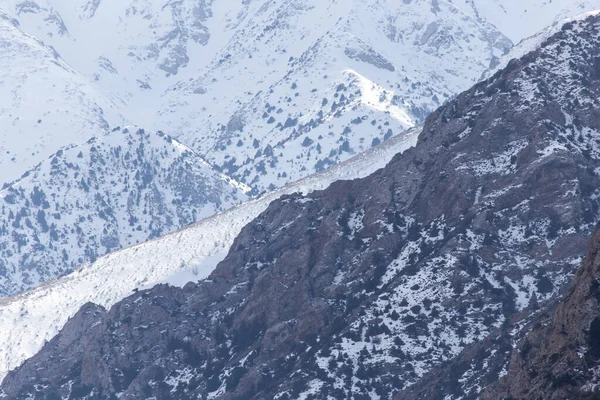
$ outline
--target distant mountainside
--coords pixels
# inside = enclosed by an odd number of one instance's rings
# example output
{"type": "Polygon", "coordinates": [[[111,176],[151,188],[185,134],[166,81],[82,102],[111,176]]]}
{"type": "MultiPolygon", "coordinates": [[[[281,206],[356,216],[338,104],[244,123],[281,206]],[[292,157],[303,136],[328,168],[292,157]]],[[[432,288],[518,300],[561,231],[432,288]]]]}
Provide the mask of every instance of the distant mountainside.
{"type": "Polygon", "coordinates": [[[472,85],[492,61],[509,50],[513,44],[492,26],[464,13],[450,3],[427,0],[404,2],[378,0],[371,3],[293,0],[245,2],[132,2],[41,0],[30,1],[2,0],[0,6],[18,20],[23,28],[50,44],[70,63],[117,103],[128,120],[139,125],[168,131],[226,173],[262,192],[322,170],[413,126],[450,97],[472,85]]]}
{"type": "MultiPolygon", "coordinates": [[[[39,0],[1,0],[0,42],[3,52],[0,84],[7,95],[0,100],[0,169],[0,186],[14,181],[63,148],[106,134],[118,126],[133,124],[157,131],[162,129],[227,176],[252,188],[248,195],[256,195],[323,170],[403,133],[451,96],[472,84],[491,61],[508,51],[512,43],[492,27],[467,16],[448,3],[432,6],[424,0],[403,4],[386,1],[352,7],[342,2],[294,1],[287,0],[248,2],[139,2],[39,0]]],[[[179,216],[163,215],[132,233],[129,223],[89,222],[90,209],[103,209],[95,201],[61,204],[76,222],[77,228],[64,225],[62,234],[53,231],[53,221],[37,223],[37,205],[20,224],[30,199],[27,194],[6,210],[0,260],[0,296],[12,295],[43,282],[110,251],[147,239],[210,215],[203,197],[197,205],[192,197],[178,208],[179,216]],[[203,208],[196,218],[182,218],[203,208]],[[64,235],[61,244],[56,243],[56,235],[64,235]]],[[[38,183],[43,193],[59,193],[62,187],[80,187],[79,171],[66,177],[38,183]]],[[[113,182],[116,170],[87,171],[100,181],[113,182]]],[[[217,193],[205,193],[212,203],[229,203],[217,193]]],[[[169,202],[169,192],[159,202],[169,202]]]]}
{"type": "Polygon", "coordinates": [[[226,173],[262,192],[322,170],[416,124],[446,100],[475,83],[479,77],[517,42],[560,20],[600,7],[600,0],[537,0],[525,2],[512,0],[435,0],[348,2],[286,0],[246,2],[148,1],[143,3],[127,1],[87,0],[0,0],[0,6],[20,22],[23,29],[52,45],[64,58],[118,104],[123,114],[138,125],[167,130],[226,173]]]}
{"type": "Polygon", "coordinates": [[[77,72],[61,59],[54,49],[22,31],[17,22],[2,11],[0,2],[0,90],[2,94],[0,98],[0,186],[15,179],[64,146],[83,141],[108,132],[110,124],[119,123],[123,120],[116,105],[107,98],[99,88],[88,82],[87,78],[77,72]]]}
{"type": "Polygon", "coordinates": [[[505,376],[486,390],[483,399],[515,398],[572,399],[591,399],[598,398],[599,376],[600,313],[598,288],[600,265],[600,235],[597,231],[590,243],[587,256],[581,268],[576,274],[573,287],[550,316],[542,316],[518,347],[513,350],[511,360],[505,376]]]}
{"type": "MultiPolygon", "coordinates": [[[[427,118],[417,144],[365,179],[336,182],[327,189],[304,196],[298,194],[281,197],[241,231],[226,257],[205,281],[179,288],[163,285],[137,293],[107,309],[86,304],[38,354],[7,375],[1,387],[8,399],[37,397],[85,399],[119,397],[252,399],[393,398],[428,372],[509,323],[512,318],[562,294],[581,260],[599,214],[600,161],[598,104],[600,96],[600,16],[569,23],[532,52],[439,108],[427,118]]],[[[452,386],[439,397],[478,398],[484,385],[503,376],[511,348],[490,348],[473,363],[460,364],[451,377],[452,386]]]]}
{"type": "MultiPolygon", "coordinates": [[[[536,23],[524,24],[524,5],[512,1],[501,3],[458,0],[454,2],[432,0],[351,2],[283,0],[246,2],[176,1],[1,0],[0,42],[3,49],[0,84],[7,95],[0,100],[0,168],[0,184],[10,183],[64,147],[104,135],[117,126],[133,124],[157,131],[162,129],[227,176],[252,188],[248,195],[257,195],[326,169],[386,140],[421,122],[430,112],[477,81],[484,71],[494,67],[512,47],[505,22],[514,17],[513,26],[532,26],[552,21],[559,15],[592,8],[596,0],[584,0],[576,4],[536,1],[536,23]]],[[[107,226],[101,235],[83,229],[72,237],[89,235],[95,238],[50,250],[53,255],[40,255],[56,243],[39,243],[46,227],[33,224],[3,232],[7,239],[0,275],[13,277],[0,284],[0,296],[16,293],[101,254],[169,230],[170,221],[162,221],[152,235],[132,234],[124,224],[107,226]],[[119,245],[107,244],[99,236],[119,237],[119,245]]],[[[88,218],[88,211],[76,203],[69,209],[74,221],[88,218]]],[[[177,211],[189,214],[206,205],[189,203],[190,209],[177,211]]],[[[80,178],[73,175],[74,182],[61,181],[62,186],[78,186],[80,178]]],[[[180,227],[192,219],[181,218],[172,228],[180,227]]],[[[213,196],[212,203],[228,203],[213,196]]],[[[39,188],[53,193],[57,188],[39,188]]]]}
{"type": "Polygon", "coordinates": [[[206,278],[226,255],[234,240],[243,227],[265,210],[271,202],[282,195],[297,192],[307,193],[325,188],[336,180],[363,177],[386,165],[395,154],[401,153],[416,142],[418,131],[412,131],[409,137],[395,137],[368,151],[356,156],[321,173],[311,176],[275,191],[184,229],[151,241],[100,257],[94,262],[72,273],[17,296],[0,301],[0,382],[10,369],[15,368],[42,348],[43,344],[54,337],[66,322],[87,302],[93,302],[108,308],[129,295],[135,290],[149,288],[162,282],[183,287],[188,281],[196,281],[206,278]]]}
{"type": "Polygon", "coordinates": [[[160,236],[198,221],[246,200],[248,188],[215,171],[196,153],[164,134],[131,129],[116,129],[109,134],[61,150],[16,181],[0,190],[0,296],[6,296],[24,291],[107,253],[160,236]]]}
{"type": "Polygon", "coordinates": [[[434,5],[422,0],[409,2],[377,1],[366,6],[361,2],[303,1],[268,3],[250,19],[196,79],[180,82],[170,90],[160,119],[169,120],[183,132],[185,140],[229,174],[261,190],[296,179],[343,160],[417,123],[451,96],[469,87],[479,78],[479,71],[488,67],[492,59],[508,51],[512,43],[489,25],[479,23],[445,2],[434,5]],[[187,121],[196,119],[210,129],[204,132],[189,125],[187,121]],[[179,116],[179,109],[190,110],[189,105],[199,103],[204,105],[179,116]]]}
{"type": "Polygon", "coordinates": [[[516,44],[525,39],[540,32],[548,26],[574,16],[598,9],[600,9],[600,1],[596,0],[529,0],[525,1],[517,0],[450,0],[454,4],[466,13],[481,21],[491,24],[516,44]]]}

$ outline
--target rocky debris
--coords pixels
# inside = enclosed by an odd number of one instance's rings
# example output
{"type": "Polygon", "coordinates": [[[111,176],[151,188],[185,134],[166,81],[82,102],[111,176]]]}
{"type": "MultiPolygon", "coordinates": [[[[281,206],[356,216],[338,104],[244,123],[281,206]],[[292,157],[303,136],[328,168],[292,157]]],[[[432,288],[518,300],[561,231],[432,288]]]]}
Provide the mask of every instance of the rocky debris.
{"type": "MultiPolygon", "coordinates": [[[[69,324],[37,354],[5,378],[2,389],[9,399],[45,396],[80,398],[192,398],[251,399],[390,398],[445,361],[453,359],[468,346],[481,341],[517,315],[563,292],[581,259],[598,214],[600,152],[598,143],[600,79],[595,67],[600,56],[600,18],[594,17],[567,25],[541,47],[438,109],[427,119],[417,146],[394,158],[389,165],[365,179],[337,182],[324,191],[283,197],[242,230],[226,258],[206,281],[180,289],[162,286],[136,294],[98,316],[93,329],[80,322],[69,324]]],[[[459,377],[459,390],[473,396],[480,390],[459,377]]],[[[483,364],[473,364],[463,373],[480,374],[483,364]]],[[[501,375],[501,370],[486,379],[493,381],[501,375]]],[[[505,345],[500,356],[509,357],[505,345]]]]}
{"type": "Polygon", "coordinates": [[[345,55],[352,59],[368,63],[378,68],[389,70],[391,72],[395,72],[395,67],[387,60],[382,56],[376,52],[372,49],[368,48],[364,50],[360,49],[351,48],[347,48],[343,51],[345,55]]]}

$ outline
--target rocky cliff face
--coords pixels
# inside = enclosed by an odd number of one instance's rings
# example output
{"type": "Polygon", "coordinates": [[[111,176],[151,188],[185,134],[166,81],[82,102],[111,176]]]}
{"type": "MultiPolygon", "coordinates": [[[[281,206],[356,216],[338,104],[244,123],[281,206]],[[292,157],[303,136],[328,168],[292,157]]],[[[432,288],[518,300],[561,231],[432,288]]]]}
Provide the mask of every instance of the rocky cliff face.
{"type": "MultiPolygon", "coordinates": [[[[36,356],[7,376],[1,388],[9,399],[33,396],[84,398],[121,397],[257,399],[264,398],[391,398],[432,368],[457,356],[465,347],[486,338],[514,315],[562,292],[581,259],[598,215],[598,188],[600,184],[599,107],[600,16],[566,25],[540,48],[438,109],[428,118],[416,147],[394,158],[387,167],[362,180],[338,182],[327,189],[307,196],[293,195],[278,200],[239,234],[227,257],[206,281],[180,289],[161,286],[128,298],[107,311],[87,306],[36,356]]],[[[455,389],[474,396],[480,388],[466,384],[455,389]]],[[[468,365],[464,376],[470,376],[480,366],[468,365]]],[[[490,380],[497,379],[502,370],[492,370],[490,380]]]]}
{"type": "Polygon", "coordinates": [[[320,173],[275,191],[168,235],[100,257],[93,263],[84,266],[69,274],[20,295],[0,301],[0,381],[12,370],[37,353],[47,341],[51,340],[71,317],[86,303],[91,302],[108,308],[132,294],[133,290],[150,288],[160,283],[166,283],[182,287],[190,281],[196,282],[209,276],[220,261],[224,259],[235,239],[244,227],[268,208],[270,203],[283,195],[300,192],[305,193],[324,189],[337,180],[362,178],[385,166],[394,156],[410,147],[407,142],[416,144],[419,131],[410,133],[411,137],[395,137],[373,149],[320,173]]]}
{"type": "Polygon", "coordinates": [[[540,306],[536,304],[513,318],[481,342],[467,348],[459,356],[422,377],[417,383],[396,396],[396,400],[443,399],[449,395],[455,397],[492,400],[509,399],[598,399],[598,366],[597,345],[599,334],[597,330],[600,319],[598,280],[600,241],[600,231],[596,231],[589,244],[587,255],[581,268],[577,271],[572,287],[563,299],[555,299],[540,306]],[[466,394],[462,389],[469,385],[478,387],[482,392],[466,394]],[[499,381],[497,371],[501,371],[499,381]]]}
{"type": "Polygon", "coordinates": [[[596,232],[590,243],[587,256],[575,277],[573,287],[551,317],[539,319],[532,330],[512,353],[509,367],[506,375],[499,382],[488,387],[484,394],[483,399],[501,399],[505,398],[526,399],[597,399],[600,382],[600,290],[598,282],[600,281],[600,232],[596,232]]]}

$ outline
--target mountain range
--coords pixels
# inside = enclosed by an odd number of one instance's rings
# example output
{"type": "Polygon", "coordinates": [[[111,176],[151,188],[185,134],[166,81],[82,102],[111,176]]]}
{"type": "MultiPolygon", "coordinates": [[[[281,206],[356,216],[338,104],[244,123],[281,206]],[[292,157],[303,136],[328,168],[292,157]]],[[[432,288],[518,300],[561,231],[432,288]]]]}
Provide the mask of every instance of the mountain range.
{"type": "Polygon", "coordinates": [[[0,6],[18,20],[22,29],[35,35],[50,45],[119,108],[129,123],[170,133],[230,176],[253,187],[258,194],[326,168],[418,123],[445,100],[473,84],[493,60],[509,50],[512,42],[491,25],[466,14],[451,3],[426,0],[406,2],[376,1],[371,4],[312,1],[204,2],[139,2],[35,0],[26,2],[3,0],[0,6]]]}
{"type": "Polygon", "coordinates": [[[185,286],[186,282],[204,280],[226,255],[235,238],[243,227],[265,210],[272,201],[285,194],[324,189],[336,180],[363,177],[386,165],[394,155],[402,152],[415,143],[419,132],[413,131],[407,136],[397,136],[368,151],[316,175],[311,176],[219,214],[186,228],[150,241],[115,252],[102,257],[71,274],[49,282],[23,294],[0,300],[0,380],[11,370],[41,349],[45,342],[53,338],[67,321],[76,314],[80,307],[88,301],[108,308],[137,290],[151,287],[160,283],[166,283],[176,286],[185,286]]]}
{"type": "Polygon", "coordinates": [[[425,0],[349,2],[303,0],[212,1],[0,0],[0,174],[0,380],[0,398],[85,399],[126,398],[313,399],[594,398],[598,385],[596,255],[598,214],[600,152],[598,134],[599,31],[598,0],[425,0]]]}
{"type": "Polygon", "coordinates": [[[106,309],[88,302],[39,353],[8,374],[1,385],[5,398],[218,398],[222,399],[431,398],[505,398],[506,394],[524,398],[550,398],[555,393],[595,393],[596,334],[594,285],[595,245],[566,302],[558,308],[552,322],[560,325],[546,328],[536,319],[568,289],[597,224],[600,161],[598,103],[600,87],[600,16],[593,14],[567,23],[534,50],[441,106],[426,118],[415,146],[393,157],[385,167],[364,178],[334,183],[325,190],[281,196],[243,228],[207,279],[178,288],[167,284],[139,291],[106,309]],[[586,363],[572,364],[588,368],[578,376],[568,375],[550,367],[578,361],[573,352],[552,354],[559,335],[572,335],[586,363]],[[445,362],[452,366],[449,373],[436,375],[445,362]],[[513,342],[525,337],[525,344],[513,351],[513,342]]]}
{"type": "MultiPolygon", "coordinates": [[[[271,1],[218,4],[191,1],[144,4],[108,1],[1,1],[3,36],[7,56],[0,81],[9,96],[2,97],[7,104],[0,108],[0,124],[4,137],[1,180],[6,189],[25,176],[30,187],[45,193],[58,193],[59,186],[81,186],[79,171],[59,179],[43,179],[35,170],[72,146],[114,135],[113,130],[130,125],[147,132],[164,131],[208,164],[213,171],[199,186],[213,187],[213,178],[222,173],[250,189],[248,195],[257,195],[328,168],[399,134],[416,124],[449,97],[471,85],[492,60],[507,52],[512,43],[491,26],[466,15],[448,2],[432,6],[423,1],[401,4],[376,2],[365,11],[338,2],[271,1]],[[437,60],[445,59],[443,71],[437,60]],[[291,44],[288,37],[299,38],[291,44]]],[[[210,215],[204,201],[192,198],[177,211],[195,218],[171,218],[135,225],[89,221],[91,209],[101,210],[115,189],[98,186],[101,196],[91,193],[85,203],[74,197],[72,205],[59,204],[79,222],[61,241],[40,239],[49,233],[32,213],[25,228],[7,218],[3,232],[5,244],[0,295],[14,295],[109,252],[182,227],[210,215]],[[140,234],[139,228],[153,233],[140,234]]],[[[137,186],[136,172],[123,176],[119,169],[97,169],[78,165],[108,184],[132,178],[126,185],[137,186]]],[[[174,209],[170,196],[153,196],[154,209],[174,209]]],[[[232,203],[218,191],[208,195],[211,203],[228,207],[232,203]]],[[[170,169],[183,171],[190,167],[177,158],[170,169]]],[[[11,205],[4,215],[20,215],[19,205],[11,205]]]]}
{"type": "MultiPolygon", "coordinates": [[[[6,95],[1,110],[0,179],[5,188],[26,175],[31,189],[55,194],[58,179],[37,181],[36,167],[70,147],[107,134],[122,126],[136,126],[145,131],[164,131],[212,167],[212,178],[222,174],[250,188],[250,197],[269,191],[328,168],[421,123],[430,112],[477,81],[482,74],[511,57],[513,44],[554,21],[600,6],[597,0],[537,2],[526,5],[516,2],[414,0],[402,3],[378,0],[368,4],[287,0],[228,3],[199,1],[140,2],[39,0],[31,1],[1,0],[0,36],[4,66],[0,81],[6,95]],[[534,18],[527,6],[537,9],[534,18]]],[[[25,229],[5,220],[1,296],[16,294],[112,251],[179,228],[210,215],[203,200],[193,205],[193,199],[178,210],[195,218],[172,218],[133,228],[153,231],[147,235],[133,234],[126,223],[91,224],[78,227],[90,239],[53,241],[49,254],[35,257],[33,247],[44,254],[51,242],[37,243],[48,233],[31,218],[25,229]],[[110,235],[110,245],[101,242],[110,235]]],[[[90,209],[104,208],[102,196],[67,207],[75,220],[88,219],[90,209]]],[[[101,176],[105,183],[124,179],[115,170],[89,171],[101,176]]],[[[173,209],[168,196],[154,196],[155,209],[173,209]]],[[[209,195],[210,202],[227,207],[232,204],[218,192],[209,195]]],[[[77,173],[61,181],[61,185],[80,185],[77,173]]],[[[209,178],[198,186],[213,187],[213,181],[209,178]]],[[[170,167],[185,170],[190,164],[170,167]]]]}

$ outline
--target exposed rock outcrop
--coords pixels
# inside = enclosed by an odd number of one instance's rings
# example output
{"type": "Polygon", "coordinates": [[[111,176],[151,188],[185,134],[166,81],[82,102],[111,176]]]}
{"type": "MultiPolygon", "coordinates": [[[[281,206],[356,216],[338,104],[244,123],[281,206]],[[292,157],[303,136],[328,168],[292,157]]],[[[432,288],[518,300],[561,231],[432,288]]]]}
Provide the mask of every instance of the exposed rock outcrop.
{"type": "Polygon", "coordinates": [[[586,258],[581,268],[576,274],[573,287],[550,318],[541,318],[513,352],[507,374],[499,382],[488,387],[484,394],[483,399],[546,399],[550,400],[567,399],[600,399],[600,237],[599,230],[591,240],[586,258]]]}

